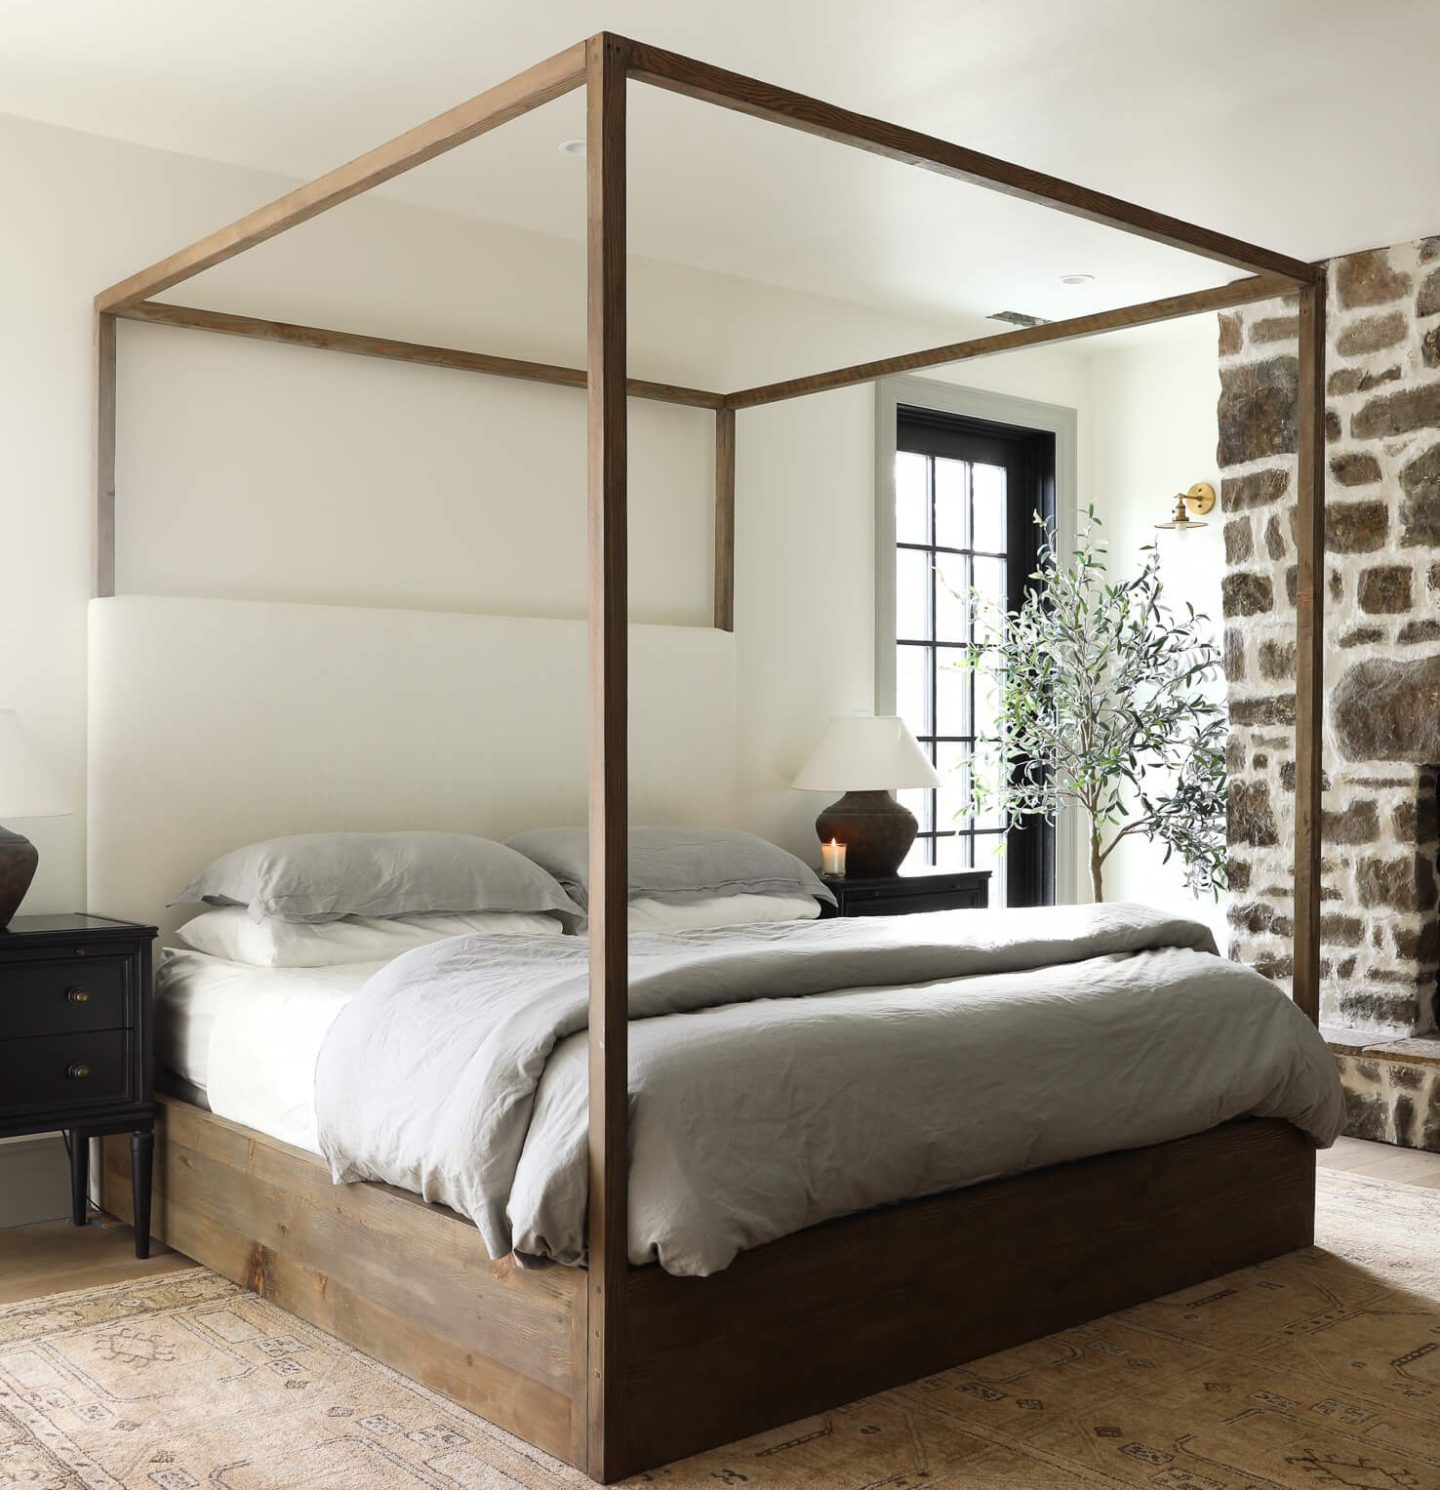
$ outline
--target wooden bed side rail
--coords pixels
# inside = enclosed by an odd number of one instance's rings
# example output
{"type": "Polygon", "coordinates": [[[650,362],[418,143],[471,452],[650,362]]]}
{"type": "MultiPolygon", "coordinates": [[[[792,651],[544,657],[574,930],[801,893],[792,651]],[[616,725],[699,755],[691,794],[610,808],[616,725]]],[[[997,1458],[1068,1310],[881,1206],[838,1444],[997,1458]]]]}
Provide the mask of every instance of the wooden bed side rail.
{"type": "MultiPolygon", "coordinates": [[[[456,1213],[377,1183],[335,1186],[319,1157],[179,1100],[158,1098],[152,1231],[157,1240],[568,1462],[584,1465],[584,1274],[568,1267],[518,1269],[513,1259],[492,1263],[476,1228],[456,1213]]],[[[104,1209],[126,1222],[131,1220],[129,1139],[102,1139],[101,1198],[104,1209]]]]}
{"type": "Polygon", "coordinates": [[[888,376],[1040,346],[1069,341],[1229,308],[1294,293],[1296,288],[1289,280],[1272,276],[1257,276],[1157,300],[967,340],[740,390],[725,396],[726,407],[742,409],[873,381],[888,376]]]}
{"type": "Polygon", "coordinates": [[[1315,282],[1315,268],[1303,261],[1058,178],[901,126],[644,43],[626,41],[630,76],[661,88],[974,184],[1258,274],[1279,276],[1295,286],[1315,282]]]}
{"type": "Polygon", "coordinates": [[[1092,1320],[1308,1245],[1314,1240],[1314,1144],[1284,1121],[1243,1119],[1186,1139],[1084,1159],[824,1223],[741,1255],[726,1271],[704,1279],[674,1277],[654,1267],[631,1271],[625,1357],[626,1433],[619,1472],[636,1473],[1092,1320]]]}
{"type": "MultiPolygon", "coordinates": [[[[1309,1141],[1283,1121],[1244,1119],[1177,1141],[1085,1159],[830,1221],[746,1253],[713,1278],[677,1278],[653,1266],[625,1269],[622,1361],[608,1390],[624,1396],[623,1434],[607,1445],[608,1473],[591,1464],[594,1479],[612,1479],[773,1427],[1307,1245],[1313,1240],[1314,1149],[1309,1141]]],[[[473,1225],[444,1208],[376,1183],[335,1187],[318,1157],[170,1097],[160,1098],[153,1233],[178,1250],[577,1467],[586,1467],[586,1274],[567,1266],[524,1270],[490,1260],[473,1225]]],[[[130,1146],[122,1136],[103,1139],[102,1204],[122,1220],[131,1219],[130,1146]]]]}
{"type": "MultiPolygon", "coordinates": [[[[117,310],[114,314],[121,319],[397,361],[585,390],[588,378],[584,369],[514,358],[499,355],[315,327],[162,302],[146,301],[117,310]]],[[[707,410],[722,410],[726,405],[725,395],[681,385],[631,378],[627,382],[629,396],[707,410]]]]}
{"type": "Polygon", "coordinates": [[[577,44],[308,183],[101,292],[96,298],[97,311],[115,311],[149,298],[495,128],[580,86],[585,81],[585,45],[577,44]]]}

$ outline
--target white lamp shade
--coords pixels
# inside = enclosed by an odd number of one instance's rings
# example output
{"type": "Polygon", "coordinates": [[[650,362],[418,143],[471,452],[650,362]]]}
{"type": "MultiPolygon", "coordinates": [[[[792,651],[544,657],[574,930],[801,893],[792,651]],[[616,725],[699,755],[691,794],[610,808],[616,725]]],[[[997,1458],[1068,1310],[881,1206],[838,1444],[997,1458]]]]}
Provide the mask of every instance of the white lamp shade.
{"type": "Polygon", "coordinates": [[[54,775],[33,748],[14,710],[0,710],[0,824],[10,818],[30,818],[68,815],[71,809],[54,775]]]}
{"type": "Polygon", "coordinates": [[[939,787],[942,780],[903,721],[895,716],[858,715],[833,719],[793,784],[798,789],[844,792],[939,787]]]}

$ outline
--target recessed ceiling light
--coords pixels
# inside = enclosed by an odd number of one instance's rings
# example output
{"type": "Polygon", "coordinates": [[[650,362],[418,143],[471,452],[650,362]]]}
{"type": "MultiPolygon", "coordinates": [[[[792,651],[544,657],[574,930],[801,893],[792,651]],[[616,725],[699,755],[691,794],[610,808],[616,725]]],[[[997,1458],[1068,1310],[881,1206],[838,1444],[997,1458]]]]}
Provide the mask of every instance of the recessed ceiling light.
{"type": "Polygon", "coordinates": [[[561,142],[558,148],[561,153],[572,156],[585,156],[587,147],[585,139],[570,139],[561,142]]]}
{"type": "Polygon", "coordinates": [[[1060,276],[1060,283],[1069,286],[1083,286],[1094,282],[1095,275],[1087,273],[1075,273],[1060,276]]]}

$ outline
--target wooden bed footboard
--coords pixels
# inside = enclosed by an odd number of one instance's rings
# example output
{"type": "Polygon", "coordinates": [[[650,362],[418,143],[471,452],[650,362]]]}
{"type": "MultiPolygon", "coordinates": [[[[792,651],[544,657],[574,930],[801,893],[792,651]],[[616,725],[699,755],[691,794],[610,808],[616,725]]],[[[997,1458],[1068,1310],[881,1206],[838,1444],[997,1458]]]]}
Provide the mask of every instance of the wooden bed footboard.
{"type": "MultiPolygon", "coordinates": [[[[1284,1121],[1245,1119],[1175,1142],[1083,1160],[830,1222],[744,1254],[727,1271],[707,1279],[674,1278],[655,1267],[631,1269],[624,1313],[621,1452],[608,1477],[618,1478],[1088,1320],[1308,1244],[1314,1239],[1314,1146],[1284,1121]]],[[[580,1270],[552,1266],[529,1270],[490,1261],[474,1227],[452,1212],[380,1184],[335,1187],[316,1157],[182,1102],[163,1098],[156,1157],[155,1235],[173,1247],[577,1467],[586,1468],[586,1279],[580,1270]]],[[[129,1220],[129,1146],[105,1140],[104,1205],[129,1220]]]]}

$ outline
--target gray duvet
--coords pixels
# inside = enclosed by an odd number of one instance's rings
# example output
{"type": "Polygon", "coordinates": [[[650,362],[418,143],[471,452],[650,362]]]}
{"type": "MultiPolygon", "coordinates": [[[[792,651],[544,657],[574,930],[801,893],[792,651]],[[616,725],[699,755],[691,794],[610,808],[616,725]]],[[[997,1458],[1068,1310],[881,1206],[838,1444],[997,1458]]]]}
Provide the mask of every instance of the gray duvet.
{"type": "MultiPolygon", "coordinates": [[[[1323,1146],[1341,1131],[1342,1101],[1333,1059],[1307,1018],[1265,978],[1217,957],[1207,928],[1136,904],[793,923],[635,936],[630,941],[631,1259],[698,1276],[725,1268],[739,1251],[842,1214],[1074,1158],[1177,1138],[1245,1114],[1285,1118],[1323,1146]]],[[[409,1189],[473,1218],[490,1252],[583,1262],[586,1197],[586,941],[475,935],[419,947],[383,968],[337,1017],[317,1060],[316,1103],[321,1147],[336,1181],[379,1180],[409,1189]]]]}

